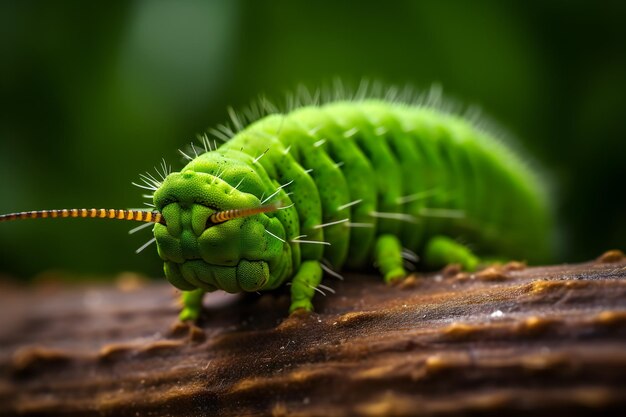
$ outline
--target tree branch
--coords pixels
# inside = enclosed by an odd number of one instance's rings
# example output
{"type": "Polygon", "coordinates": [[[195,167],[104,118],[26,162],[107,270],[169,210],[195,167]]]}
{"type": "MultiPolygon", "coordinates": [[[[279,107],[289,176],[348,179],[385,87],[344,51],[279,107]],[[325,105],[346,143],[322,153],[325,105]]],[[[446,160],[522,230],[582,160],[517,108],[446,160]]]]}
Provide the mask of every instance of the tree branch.
{"type": "Polygon", "coordinates": [[[318,314],[287,317],[289,296],[287,291],[242,297],[216,293],[207,296],[203,316],[197,328],[175,323],[178,307],[173,289],[165,283],[149,283],[137,287],[92,285],[69,287],[4,288],[0,293],[0,415],[108,415],[115,416],[160,415],[190,416],[289,415],[310,416],[387,415],[522,414],[531,411],[539,415],[567,412],[571,414],[624,413],[626,404],[626,260],[617,251],[591,263],[525,269],[516,263],[470,275],[450,267],[440,273],[410,277],[398,286],[387,286],[374,276],[348,275],[343,283],[332,278],[324,281],[337,292],[314,300],[318,314]]]}

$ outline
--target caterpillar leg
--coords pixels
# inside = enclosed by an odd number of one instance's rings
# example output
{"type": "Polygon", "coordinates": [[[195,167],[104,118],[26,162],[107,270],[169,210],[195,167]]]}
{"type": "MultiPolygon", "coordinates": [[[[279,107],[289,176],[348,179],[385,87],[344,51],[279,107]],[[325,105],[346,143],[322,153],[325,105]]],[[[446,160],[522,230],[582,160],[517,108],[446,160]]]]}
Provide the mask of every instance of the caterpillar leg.
{"type": "Polygon", "coordinates": [[[306,311],[312,311],[313,307],[311,301],[314,295],[316,287],[320,284],[322,277],[322,270],[319,261],[304,261],[293,279],[291,285],[291,305],[289,311],[292,313],[297,310],[302,309],[306,311]]]}
{"type": "Polygon", "coordinates": [[[389,283],[399,279],[403,278],[407,275],[403,265],[402,250],[402,245],[400,241],[395,235],[389,234],[385,234],[378,237],[375,246],[375,259],[379,269],[384,278],[385,282],[389,283]]]}
{"type": "Polygon", "coordinates": [[[481,261],[470,249],[448,237],[439,235],[441,236],[435,236],[428,241],[424,253],[424,260],[427,266],[433,268],[440,268],[448,264],[455,263],[460,264],[466,271],[474,271],[481,261]]]}
{"type": "Polygon", "coordinates": [[[194,321],[199,317],[202,307],[202,300],[205,292],[202,288],[190,291],[184,291],[181,296],[181,301],[183,305],[183,308],[179,315],[179,321],[185,321],[189,320],[194,321]]]}

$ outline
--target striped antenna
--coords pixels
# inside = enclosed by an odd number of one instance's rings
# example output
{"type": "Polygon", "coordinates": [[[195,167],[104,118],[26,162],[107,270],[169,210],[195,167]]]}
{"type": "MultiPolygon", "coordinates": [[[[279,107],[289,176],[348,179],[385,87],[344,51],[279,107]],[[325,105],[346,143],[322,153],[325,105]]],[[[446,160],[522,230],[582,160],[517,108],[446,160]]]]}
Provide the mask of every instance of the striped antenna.
{"type": "Polygon", "coordinates": [[[233,209],[221,211],[214,213],[209,217],[209,221],[214,224],[218,224],[237,218],[245,217],[261,213],[272,212],[277,210],[283,207],[279,204],[268,204],[253,208],[233,209]]]}
{"type": "MultiPolygon", "coordinates": [[[[93,209],[72,209],[27,211],[0,215],[0,222],[27,219],[52,218],[101,218],[154,223],[166,224],[162,214],[156,211],[152,211],[113,209],[93,209]]],[[[245,217],[261,213],[276,211],[282,207],[280,204],[269,204],[254,208],[233,209],[215,212],[209,217],[209,221],[214,224],[222,223],[237,218],[245,217]]]]}
{"type": "Polygon", "coordinates": [[[20,212],[0,215],[0,222],[25,219],[52,218],[100,218],[113,219],[151,223],[158,223],[165,224],[165,221],[160,212],[154,212],[138,210],[97,209],[93,208],[91,209],[70,209],[52,210],[30,211],[20,212]]]}

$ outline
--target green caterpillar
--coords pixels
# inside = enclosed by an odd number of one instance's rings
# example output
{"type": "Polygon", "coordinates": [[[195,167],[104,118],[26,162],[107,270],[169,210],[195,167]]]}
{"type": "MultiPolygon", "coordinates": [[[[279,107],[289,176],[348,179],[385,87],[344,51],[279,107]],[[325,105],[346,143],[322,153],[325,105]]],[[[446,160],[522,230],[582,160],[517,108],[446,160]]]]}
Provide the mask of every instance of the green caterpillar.
{"type": "Polygon", "coordinates": [[[190,153],[181,152],[190,162],[178,172],[169,172],[164,163],[162,177],[144,176],[143,188],[150,189],[155,211],[88,209],[34,211],[0,216],[0,221],[22,218],[57,217],[95,217],[125,219],[154,223],[154,238],[168,281],[183,292],[182,320],[198,318],[203,293],[221,289],[231,293],[271,290],[290,282],[291,310],[311,310],[314,291],[332,290],[321,284],[323,272],[336,276],[341,268],[360,269],[375,263],[388,283],[406,277],[405,258],[415,261],[418,252],[426,266],[437,267],[453,261],[472,271],[482,262],[474,253],[490,257],[524,259],[534,263],[546,260],[550,255],[551,218],[547,194],[539,178],[508,148],[484,130],[454,114],[439,110],[441,106],[390,99],[367,98],[362,93],[349,100],[329,100],[323,105],[310,98],[310,103],[283,114],[272,111],[246,126],[236,114],[231,113],[235,134],[226,125],[212,133],[225,141],[219,148],[204,135],[202,153],[192,144],[190,153]]]}

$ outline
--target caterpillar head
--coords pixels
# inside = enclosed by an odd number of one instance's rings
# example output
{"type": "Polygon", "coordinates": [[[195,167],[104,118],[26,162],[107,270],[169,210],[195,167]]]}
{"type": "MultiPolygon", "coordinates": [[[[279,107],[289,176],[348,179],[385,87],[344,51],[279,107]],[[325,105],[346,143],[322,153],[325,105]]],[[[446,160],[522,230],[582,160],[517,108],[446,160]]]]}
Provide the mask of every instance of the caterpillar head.
{"type": "Polygon", "coordinates": [[[259,199],[252,194],[239,191],[219,178],[209,174],[187,170],[180,173],[170,173],[154,193],[154,201],[157,212],[135,210],[97,209],[71,209],[32,211],[0,215],[0,222],[24,219],[77,217],[86,218],[102,218],[155,223],[154,232],[159,255],[164,261],[164,269],[167,279],[180,290],[191,290],[199,288],[209,291],[221,289],[231,293],[277,288],[293,270],[291,248],[284,238],[286,234],[283,225],[273,214],[280,206],[275,204],[263,205],[259,199]]]}
{"type": "Polygon", "coordinates": [[[163,260],[166,277],[176,287],[183,290],[200,288],[210,291],[221,289],[231,293],[256,291],[278,287],[291,267],[291,250],[284,238],[286,234],[281,222],[270,213],[279,209],[276,205],[262,205],[260,200],[252,194],[242,192],[219,178],[210,174],[187,170],[180,173],[171,173],[154,194],[154,204],[163,217],[163,222],[155,225],[154,231],[159,255],[163,260]]]}

